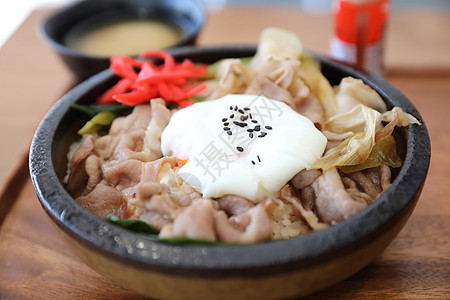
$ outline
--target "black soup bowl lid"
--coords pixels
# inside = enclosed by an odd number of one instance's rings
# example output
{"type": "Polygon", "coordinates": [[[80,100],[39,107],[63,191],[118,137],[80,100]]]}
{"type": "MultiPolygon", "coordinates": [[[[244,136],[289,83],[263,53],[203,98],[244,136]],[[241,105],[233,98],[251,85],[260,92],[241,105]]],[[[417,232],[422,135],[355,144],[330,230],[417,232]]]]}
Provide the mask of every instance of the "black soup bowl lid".
{"type": "MultiPolygon", "coordinates": [[[[60,140],[76,131],[73,127],[75,122],[74,111],[70,109],[70,103],[91,101],[118,79],[111,71],[106,70],[90,78],[70,91],[52,107],[40,124],[33,139],[30,152],[30,174],[42,207],[59,228],[82,244],[113,259],[141,268],[181,275],[214,276],[257,276],[261,274],[277,273],[316,265],[357,248],[374,237],[389,229],[390,221],[410,206],[414,206],[425,180],[430,160],[430,142],[427,129],[419,113],[409,100],[385,80],[378,76],[365,74],[317,54],[312,54],[322,63],[322,71],[332,85],[338,84],[342,77],[351,76],[361,79],[381,95],[389,107],[398,106],[418,119],[423,125],[400,128],[400,137],[404,142],[404,163],[392,183],[390,188],[364,210],[344,221],[324,230],[291,239],[266,242],[247,245],[179,245],[160,242],[139,234],[130,232],[99,219],[77,204],[66,191],[62,183],[63,174],[58,174],[57,169],[65,170],[66,158],[62,161],[56,155],[62,146],[60,140]]],[[[189,58],[198,62],[211,63],[221,58],[234,57],[245,57],[254,55],[256,47],[236,46],[227,47],[183,47],[168,51],[177,59],[189,58]]]]}

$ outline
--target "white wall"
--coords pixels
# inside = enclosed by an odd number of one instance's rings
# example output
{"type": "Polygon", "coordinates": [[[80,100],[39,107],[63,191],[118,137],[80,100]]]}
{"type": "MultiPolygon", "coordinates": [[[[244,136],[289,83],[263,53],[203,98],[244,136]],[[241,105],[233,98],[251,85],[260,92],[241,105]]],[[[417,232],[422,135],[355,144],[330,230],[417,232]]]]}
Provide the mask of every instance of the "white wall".
{"type": "Polygon", "coordinates": [[[0,48],[6,41],[22,23],[33,9],[40,8],[54,7],[62,5],[69,4],[75,0],[0,0],[0,48]]]}

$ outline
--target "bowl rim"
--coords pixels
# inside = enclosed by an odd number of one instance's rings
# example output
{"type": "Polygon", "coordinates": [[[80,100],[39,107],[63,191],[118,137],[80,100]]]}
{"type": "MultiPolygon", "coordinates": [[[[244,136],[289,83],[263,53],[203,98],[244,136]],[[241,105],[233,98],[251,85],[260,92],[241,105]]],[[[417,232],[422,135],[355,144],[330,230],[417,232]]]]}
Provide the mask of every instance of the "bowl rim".
{"type": "MultiPolygon", "coordinates": [[[[64,55],[90,60],[109,60],[111,56],[92,55],[79,51],[67,46],[62,42],[58,41],[51,36],[49,32],[48,25],[65,14],[69,14],[72,10],[81,8],[86,5],[89,5],[90,1],[82,0],[63,7],[47,16],[41,20],[39,26],[37,27],[39,36],[49,45],[58,52],[64,55]]],[[[199,0],[191,0],[201,12],[202,18],[198,24],[194,24],[193,29],[187,32],[183,31],[179,39],[172,45],[164,49],[166,50],[175,47],[179,47],[195,37],[200,31],[204,25],[207,19],[206,7],[203,1],[199,0]]],[[[123,4],[133,6],[128,0],[113,0],[123,4]]],[[[155,1],[155,7],[159,7],[163,5],[155,1]]],[[[134,1],[139,3],[139,0],[134,1]]],[[[103,1],[106,3],[109,1],[103,1]]]]}
{"type": "MultiPolygon", "coordinates": [[[[240,276],[259,276],[312,266],[326,262],[334,257],[351,251],[363,243],[369,241],[388,228],[393,218],[405,211],[408,206],[415,205],[428,171],[431,153],[429,135],[422,117],[415,107],[403,94],[379,75],[364,73],[315,52],[309,52],[322,63],[360,79],[373,88],[387,101],[414,115],[423,124],[419,126],[409,126],[404,129],[406,133],[406,153],[404,163],[389,189],[363,211],[335,225],[323,230],[295,238],[245,245],[175,245],[152,240],[140,234],[130,232],[97,218],[76,203],[63,187],[56,175],[51,156],[44,153],[51,153],[55,130],[67,112],[70,104],[100,83],[112,79],[115,75],[109,70],[102,71],[83,82],[64,95],[49,111],[40,124],[32,140],[29,157],[29,165],[31,178],[42,207],[60,229],[86,247],[111,258],[138,268],[174,274],[186,274],[200,276],[235,276],[238,270],[240,276]]],[[[190,57],[207,53],[243,53],[254,53],[256,46],[235,46],[184,47],[167,50],[176,57],[190,57]]]]}

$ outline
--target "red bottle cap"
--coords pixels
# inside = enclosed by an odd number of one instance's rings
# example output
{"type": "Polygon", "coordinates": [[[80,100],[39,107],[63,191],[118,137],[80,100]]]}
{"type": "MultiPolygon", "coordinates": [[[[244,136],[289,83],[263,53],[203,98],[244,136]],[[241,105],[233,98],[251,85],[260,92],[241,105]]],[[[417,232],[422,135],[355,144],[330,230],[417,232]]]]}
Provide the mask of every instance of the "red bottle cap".
{"type": "Polygon", "coordinates": [[[359,39],[361,38],[361,28],[364,27],[362,41],[365,44],[370,44],[381,40],[384,29],[384,25],[388,16],[389,8],[389,0],[342,0],[336,1],[335,14],[335,34],[339,39],[352,44],[357,44],[359,39]]]}

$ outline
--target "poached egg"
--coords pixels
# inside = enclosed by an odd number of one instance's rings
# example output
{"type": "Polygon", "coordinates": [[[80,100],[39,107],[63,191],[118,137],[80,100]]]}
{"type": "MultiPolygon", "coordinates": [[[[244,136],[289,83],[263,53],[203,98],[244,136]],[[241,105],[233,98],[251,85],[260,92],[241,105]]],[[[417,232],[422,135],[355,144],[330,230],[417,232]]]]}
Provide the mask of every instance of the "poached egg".
{"type": "Polygon", "coordinates": [[[263,96],[230,94],[219,99],[197,103],[175,112],[161,136],[161,151],[166,156],[173,156],[188,162],[177,172],[179,176],[206,197],[219,197],[229,194],[239,195],[257,203],[264,194],[277,194],[284,185],[301,170],[310,168],[314,162],[322,156],[327,142],[326,138],[314,125],[310,120],[296,112],[285,103],[267,98],[263,96]]]}

